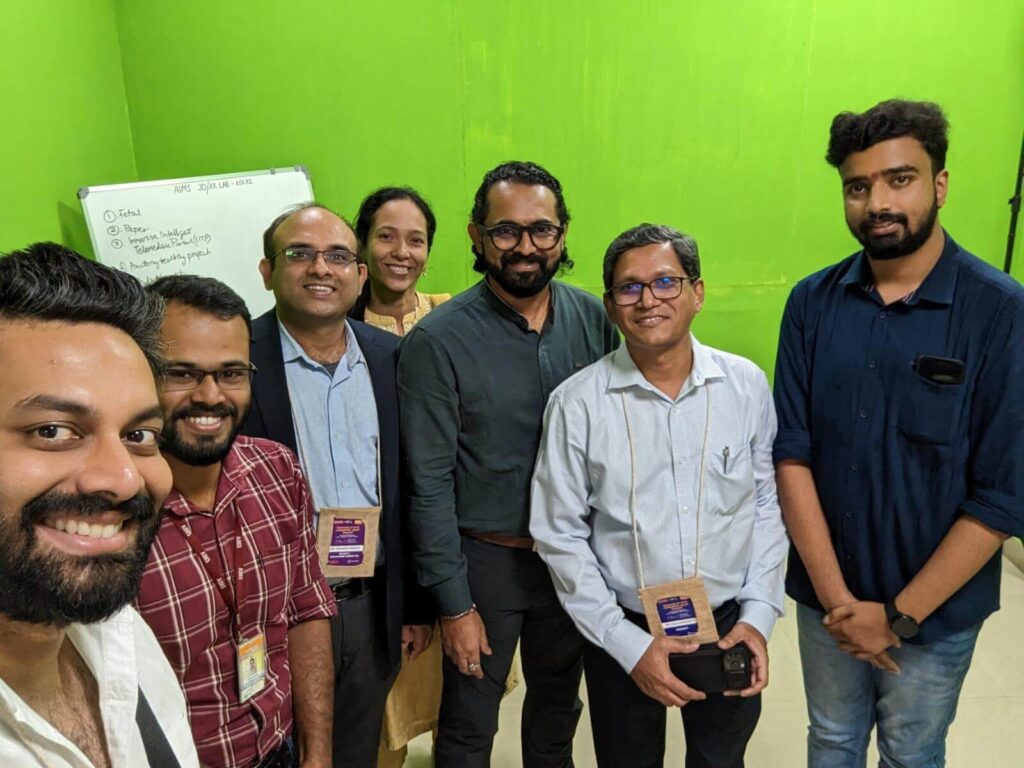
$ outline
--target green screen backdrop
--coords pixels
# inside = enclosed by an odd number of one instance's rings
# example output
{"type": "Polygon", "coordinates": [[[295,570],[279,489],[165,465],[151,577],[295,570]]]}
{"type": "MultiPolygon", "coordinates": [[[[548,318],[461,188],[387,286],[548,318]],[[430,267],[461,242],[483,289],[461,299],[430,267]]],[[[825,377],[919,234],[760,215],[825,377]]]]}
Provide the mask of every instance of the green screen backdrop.
{"type": "MultiPolygon", "coordinates": [[[[771,373],[780,311],[793,282],[857,249],[844,224],[837,173],[823,162],[830,119],[840,109],[862,110],[887,97],[930,99],[942,103],[951,121],[950,196],[941,220],[962,245],[1001,268],[1024,117],[1024,5],[1015,0],[905,2],[817,0],[512,1],[434,0],[270,2],[266,0],[91,0],[58,42],[69,49],[67,66],[30,74],[19,96],[71,115],[91,113],[88,125],[48,125],[14,164],[14,185],[48,184],[49,193],[17,203],[27,221],[0,231],[5,245],[41,237],[59,199],[67,200],[78,185],[185,176],[306,164],[319,199],[351,216],[367,191],[384,184],[412,184],[432,202],[440,224],[423,289],[458,292],[474,280],[465,228],[473,194],[484,172],[505,159],[535,159],[561,179],[573,218],[567,242],[577,267],[565,279],[599,293],[601,255],[615,234],[644,220],[671,224],[698,238],[709,297],[694,330],[703,341],[751,357],[771,373]],[[38,162],[56,146],[75,156],[64,165],[38,162]],[[108,50],[119,43],[120,71],[108,50]],[[100,134],[108,157],[94,156],[100,134]],[[61,90],[47,100],[51,79],[61,90]]],[[[19,3],[14,13],[42,26],[65,15],[56,5],[19,3]]],[[[3,34],[28,53],[38,47],[8,28],[3,34]]],[[[1014,273],[1024,277],[1020,246],[1014,273]]]]}
{"type": "Polygon", "coordinates": [[[0,254],[41,239],[62,242],[90,256],[92,249],[77,197],[77,187],[106,180],[136,181],[136,174],[115,14],[111,0],[0,0],[0,115],[0,254]]]}

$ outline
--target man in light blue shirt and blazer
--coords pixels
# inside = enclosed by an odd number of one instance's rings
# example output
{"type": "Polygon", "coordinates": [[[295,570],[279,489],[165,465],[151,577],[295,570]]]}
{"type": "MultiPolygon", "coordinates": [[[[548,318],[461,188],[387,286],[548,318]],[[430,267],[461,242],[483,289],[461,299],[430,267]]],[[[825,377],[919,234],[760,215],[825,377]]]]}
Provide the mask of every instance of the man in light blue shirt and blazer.
{"type": "Polygon", "coordinates": [[[366,279],[366,265],[357,262],[358,242],[350,224],[325,207],[312,203],[281,215],[266,230],[260,270],[267,288],[274,292],[276,307],[253,321],[251,358],[258,371],[253,382],[253,404],[242,433],[284,443],[299,455],[317,508],[381,507],[380,534],[373,577],[330,579],[339,612],[332,626],[335,675],[333,767],[370,768],[375,765],[386,698],[398,672],[403,646],[414,656],[426,648],[432,632],[433,610],[428,600],[417,599],[418,588],[406,556],[401,509],[396,369],[398,337],[346,317],[366,279]]]}
{"type": "Polygon", "coordinates": [[[760,715],[760,692],[768,683],[767,639],[783,608],[783,576],[788,543],[776,495],[771,452],[777,424],[766,375],[749,360],[699,344],[689,328],[705,297],[695,240],[669,227],[645,224],[624,232],[608,248],[604,261],[605,307],[627,343],[561,385],[550,397],[532,488],[531,531],[563,605],[589,643],[585,651],[585,669],[597,760],[601,768],[663,765],[666,707],[681,707],[687,745],[686,768],[742,766],[744,751],[760,715]],[[744,642],[753,654],[750,687],[730,694],[706,693],[687,686],[670,671],[669,654],[694,652],[698,644],[650,632],[638,592],[641,587],[701,577],[723,650],[744,642]]]}

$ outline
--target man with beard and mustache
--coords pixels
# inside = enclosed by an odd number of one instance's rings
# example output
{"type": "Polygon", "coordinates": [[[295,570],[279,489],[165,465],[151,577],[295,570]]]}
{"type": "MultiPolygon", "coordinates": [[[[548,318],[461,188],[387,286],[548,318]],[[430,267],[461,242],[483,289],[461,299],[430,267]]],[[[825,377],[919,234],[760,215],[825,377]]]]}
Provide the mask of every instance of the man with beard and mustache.
{"type": "Polygon", "coordinates": [[[180,688],[151,631],[130,607],[157,525],[156,507],[170,489],[170,473],[157,448],[163,420],[154,380],[163,365],[159,350],[160,303],[149,298],[135,279],[52,243],[39,243],[0,259],[0,506],[0,765],[63,768],[134,768],[141,765],[197,766],[180,688]]]}
{"type": "Polygon", "coordinates": [[[212,768],[285,767],[293,765],[295,752],[301,766],[325,768],[331,765],[332,669],[330,619],[335,613],[334,600],[319,568],[312,526],[313,510],[308,488],[295,455],[282,444],[237,435],[251,401],[250,318],[242,298],[215,278],[172,276],[158,279],[147,289],[167,304],[161,332],[169,364],[159,393],[165,420],[162,449],[173,474],[173,484],[139,592],[138,607],[160,641],[185,690],[193,735],[203,764],[212,768]]]}
{"type": "Polygon", "coordinates": [[[808,763],[816,767],[864,765],[871,729],[877,725],[878,750],[885,765],[943,766],[946,737],[983,620],[999,607],[1000,545],[1010,535],[1024,534],[1024,297],[1022,286],[964,250],[938,225],[938,211],[947,200],[948,172],[944,169],[948,124],[935,104],[894,100],[881,103],[861,114],[841,113],[833,119],[827,161],[839,170],[847,223],[863,250],[801,281],[793,290],[783,316],[775,381],[779,427],[774,449],[780,499],[793,544],[786,589],[796,601],[801,654],[809,714],[808,763]]]}
{"type": "Polygon", "coordinates": [[[488,172],[477,192],[468,231],[477,269],[485,278],[420,321],[401,344],[398,377],[403,446],[407,455],[410,485],[410,525],[419,582],[431,591],[440,613],[445,654],[444,683],[435,758],[437,766],[489,766],[500,701],[518,641],[527,685],[522,722],[523,764],[529,768],[572,764],[572,741],[581,708],[577,693],[582,669],[582,639],[559,603],[546,567],[534,551],[529,532],[529,489],[547,397],[562,381],[617,346],[617,335],[596,297],[552,279],[563,265],[571,266],[564,242],[569,217],[560,183],[540,165],[509,161],[488,172]]]}

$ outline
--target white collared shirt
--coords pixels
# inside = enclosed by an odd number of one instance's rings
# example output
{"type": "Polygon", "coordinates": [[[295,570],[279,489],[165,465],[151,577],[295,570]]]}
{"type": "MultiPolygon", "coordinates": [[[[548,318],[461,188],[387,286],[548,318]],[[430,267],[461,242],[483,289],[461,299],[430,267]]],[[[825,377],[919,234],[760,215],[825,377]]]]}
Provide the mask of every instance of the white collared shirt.
{"type": "MultiPolygon", "coordinates": [[[[136,722],[138,691],[140,685],[167,740],[183,768],[197,768],[199,764],[187,718],[185,700],[177,679],[152,632],[134,609],[129,606],[105,621],[87,625],[75,624],[68,627],[67,636],[95,678],[109,757],[113,768],[141,768],[148,765],[145,749],[136,722]]],[[[93,764],[79,748],[24,702],[4,681],[0,678],[0,766],[24,768],[93,768],[93,764]]]]}
{"type": "Polygon", "coordinates": [[[784,606],[784,574],[788,543],[776,494],[771,452],[777,425],[767,376],[747,359],[701,345],[693,336],[693,368],[676,399],[669,398],[644,378],[624,345],[562,384],[550,397],[532,487],[531,532],[552,576],[560,601],[583,635],[631,671],[654,638],[625,618],[621,606],[640,613],[638,568],[630,508],[631,463],[623,400],[628,411],[636,452],[636,513],[645,584],[651,586],[693,576],[697,568],[698,494],[705,419],[710,411],[705,468],[705,491],[700,516],[700,569],[712,608],[734,598],[740,605],[740,621],[751,624],[767,639],[784,606]]]}

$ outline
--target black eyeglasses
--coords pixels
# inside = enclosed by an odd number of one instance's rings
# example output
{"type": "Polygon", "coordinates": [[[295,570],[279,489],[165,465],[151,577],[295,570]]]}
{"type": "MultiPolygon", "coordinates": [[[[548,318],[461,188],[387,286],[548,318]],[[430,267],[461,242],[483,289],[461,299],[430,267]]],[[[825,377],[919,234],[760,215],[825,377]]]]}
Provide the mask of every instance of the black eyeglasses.
{"type": "Polygon", "coordinates": [[[523,232],[527,232],[530,240],[537,250],[547,250],[553,248],[558,242],[565,228],[548,222],[539,222],[526,226],[522,226],[511,223],[501,223],[483,230],[489,237],[496,249],[503,251],[510,251],[516,248],[521,241],[523,232]]]}
{"type": "Polygon", "coordinates": [[[606,292],[617,306],[630,306],[640,303],[644,288],[648,288],[653,296],[659,300],[668,300],[678,297],[681,293],[684,282],[694,283],[700,279],[699,277],[664,276],[648,282],[637,282],[625,283],[611,288],[606,292]]]}
{"type": "Polygon", "coordinates": [[[188,391],[200,387],[207,376],[211,376],[219,387],[227,390],[244,388],[250,384],[253,376],[257,369],[252,363],[247,367],[237,367],[227,368],[211,371],[201,369],[183,368],[170,368],[164,373],[163,388],[168,391],[188,391]]]}
{"type": "Polygon", "coordinates": [[[322,250],[305,247],[287,247],[275,255],[283,255],[290,264],[306,264],[313,263],[320,254],[328,265],[346,267],[357,261],[357,255],[351,251],[341,248],[322,250]]]}

